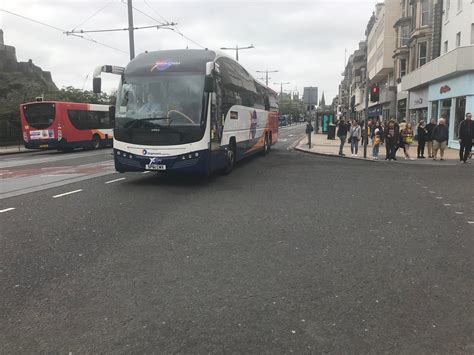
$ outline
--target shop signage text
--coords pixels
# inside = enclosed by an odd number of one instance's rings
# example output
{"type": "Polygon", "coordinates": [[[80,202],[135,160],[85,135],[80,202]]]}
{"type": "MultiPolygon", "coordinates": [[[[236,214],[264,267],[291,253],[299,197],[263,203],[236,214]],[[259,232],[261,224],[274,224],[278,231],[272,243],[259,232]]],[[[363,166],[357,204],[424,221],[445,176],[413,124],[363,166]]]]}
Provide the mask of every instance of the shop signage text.
{"type": "Polygon", "coordinates": [[[443,94],[448,92],[452,90],[451,89],[448,85],[445,85],[441,87],[440,90],[440,94],[443,94]]]}

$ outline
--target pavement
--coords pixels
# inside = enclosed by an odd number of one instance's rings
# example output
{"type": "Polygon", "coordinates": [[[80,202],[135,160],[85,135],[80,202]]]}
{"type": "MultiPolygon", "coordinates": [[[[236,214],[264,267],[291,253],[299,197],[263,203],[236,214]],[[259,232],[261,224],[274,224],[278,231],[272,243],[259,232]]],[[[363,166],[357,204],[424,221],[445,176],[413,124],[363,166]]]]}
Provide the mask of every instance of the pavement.
{"type": "MultiPolygon", "coordinates": [[[[239,163],[231,174],[200,181],[190,177],[168,178],[157,173],[108,174],[0,199],[0,353],[335,353],[472,354],[474,350],[473,292],[474,198],[472,191],[472,170],[449,166],[376,164],[368,161],[304,154],[293,149],[305,131],[303,125],[282,129],[280,139],[268,156],[255,156],[239,163]]],[[[111,160],[104,150],[105,156],[62,154],[36,165],[75,168],[88,164],[102,165],[111,160]]],[[[35,158],[27,154],[15,158],[31,160],[35,158]]],[[[22,169],[18,161],[7,169],[22,169]]]]}
{"type": "MultiPolygon", "coordinates": [[[[315,154],[334,156],[340,157],[339,154],[339,149],[340,141],[337,136],[335,140],[327,139],[327,134],[320,133],[311,135],[312,143],[312,148],[309,150],[308,143],[308,139],[307,135],[299,142],[296,148],[297,150],[315,154]]],[[[406,160],[402,149],[399,149],[396,156],[397,160],[389,163],[400,163],[430,165],[457,165],[461,164],[459,160],[459,151],[456,149],[447,148],[444,153],[444,161],[439,161],[439,152],[438,155],[438,160],[434,161],[433,159],[417,159],[417,143],[415,142],[410,148],[410,154],[415,160],[406,160]]],[[[372,154],[372,144],[370,141],[367,147],[367,158],[363,157],[364,146],[359,146],[358,157],[351,157],[350,146],[346,141],[343,152],[344,152],[345,156],[341,158],[369,160],[374,161],[372,154]]],[[[379,158],[378,162],[385,162],[385,157],[386,153],[384,145],[381,145],[379,151],[379,158]]],[[[427,156],[427,150],[425,147],[425,156],[427,156]]]]}
{"type": "Polygon", "coordinates": [[[15,154],[22,153],[34,152],[38,150],[34,150],[25,148],[23,144],[19,145],[14,145],[4,146],[0,146],[0,156],[3,155],[15,154]]]}

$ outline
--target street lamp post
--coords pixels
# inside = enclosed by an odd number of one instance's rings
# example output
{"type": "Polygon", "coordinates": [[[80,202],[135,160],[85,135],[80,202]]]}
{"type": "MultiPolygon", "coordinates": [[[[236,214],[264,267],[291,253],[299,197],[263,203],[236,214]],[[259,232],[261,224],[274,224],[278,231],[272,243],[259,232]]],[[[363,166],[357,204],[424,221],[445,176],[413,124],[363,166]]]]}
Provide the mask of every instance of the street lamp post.
{"type": "Polygon", "coordinates": [[[268,87],[268,83],[269,79],[268,74],[271,73],[275,73],[279,71],[277,70],[268,70],[268,69],[264,71],[255,71],[258,73],[265,73],[265,82],[267,87],[268,87]]]}
{"type": "Polygon", "coordinates": [[[250,49],[251,49],[255,48],[253,44],[252,45],[245,47],[240,47],[237,45],[234,47],[222,47],[219,49],[224,50],[235,50],[236,52],[236,60],[239,61],[239,50],[250,49]]]}

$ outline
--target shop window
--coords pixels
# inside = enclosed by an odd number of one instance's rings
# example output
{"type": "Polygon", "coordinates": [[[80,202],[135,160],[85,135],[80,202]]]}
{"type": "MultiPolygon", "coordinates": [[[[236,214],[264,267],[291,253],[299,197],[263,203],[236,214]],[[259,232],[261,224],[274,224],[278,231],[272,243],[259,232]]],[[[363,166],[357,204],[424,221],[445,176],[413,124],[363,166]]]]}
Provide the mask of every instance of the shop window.
{"type": "Polygon", "coordinates": [[[458,134],[459,126],[460,122],[464,119],[466,111],[466,98],[465,96],[463,97],[459,97],[455,99],[456,101],[455,111],[454,128],[454,139],[458,139],[459,135],[458,134]]]}
{"type": "Polygon", "coordinates": [[[435,119],[437,122],[438,116],[438,108],[439,106],[438,101],[433,101],[431,105],[431,119],[435,119]]]}
{"type": "Polygon", "coordinates": [[[451,109],[452,101],[451,99],[444,99],[446,100],[442,100],[441,103],[440,118],[444,118],[446,121],[446,126],[450,127],[449,126],[451,113],[451,109]]]}
{"type": "Polygon", "coordinates": [[[427,60],[427,42],[423,42],[418,44],[418,67],[420,67],[426,64],[427,60]]]}

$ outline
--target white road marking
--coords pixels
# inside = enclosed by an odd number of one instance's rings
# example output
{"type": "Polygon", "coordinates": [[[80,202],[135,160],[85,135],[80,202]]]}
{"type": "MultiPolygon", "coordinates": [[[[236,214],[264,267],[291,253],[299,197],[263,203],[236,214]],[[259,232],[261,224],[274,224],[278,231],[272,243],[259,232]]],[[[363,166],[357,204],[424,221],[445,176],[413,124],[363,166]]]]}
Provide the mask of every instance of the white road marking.
{"type": "Polygon", "coordinates": [[[57,195],[53,196],[53,198],[57,198],[68,195],[76,193],[83,191],[82,189],[80,189],[72,191],[57,195]]]}
{"type": "Polygon", "coordinates": [[[444,206],[451,206],[451,204],[447,203],[445,203],[444,206]]]}
{"type": "Polygon", "coordinates": [[[123,180],[127,179],[124,177],[122,178],[120,178],[105,182],[105,184],[108,184],[123,180]]]}
{"type": "Polygon", "coordinates": [[[7,209],[0,210],[0,213],[2,213],[10,211],[15,210],[15,208],[5,208],[7,209]]]}
{"type": "Polygon", "coordinates": [[[463,212],[460,212],[456,211],[455,213],[459,215],[463,215],[463,212]]]}
{"type": "Polygon", "coordinates": [[[474,224],[474,221],[468,221],[468,224],[474,224]]]}
{"type": "Polygon", "coordinates": [[[434,194],[436,192],[434,191],[429,191],[430,194],[434,194]]]}
{"type": "Polygon", "coordinates": [[[436,199],[443,199],[443,197],[439,196],[437,196],[436,199]]]}

